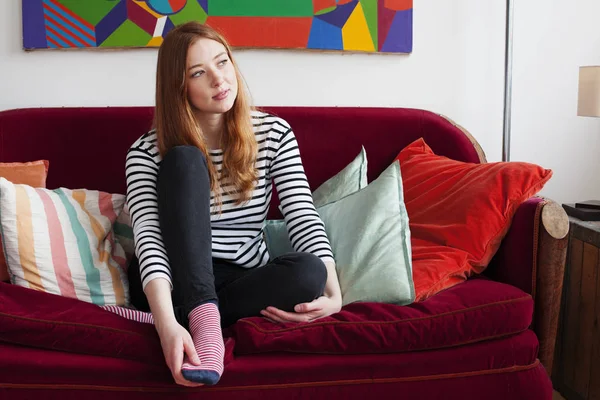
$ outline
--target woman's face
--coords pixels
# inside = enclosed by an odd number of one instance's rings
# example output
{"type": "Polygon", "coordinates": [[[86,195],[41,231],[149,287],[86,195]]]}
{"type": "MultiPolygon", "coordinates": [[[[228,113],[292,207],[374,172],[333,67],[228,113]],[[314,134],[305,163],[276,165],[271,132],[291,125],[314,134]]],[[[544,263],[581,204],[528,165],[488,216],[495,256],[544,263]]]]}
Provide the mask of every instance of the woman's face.
{"type": "Polygon", "coordinates": [[[224,46],[220,43],[210,39],[200,38],[191,45],[187,54],[186,73],[188,98],[193,107],[200,113],[213,114],[225,113],[232,108],[238,92],[238,87],[235,69],[224,46]]]}

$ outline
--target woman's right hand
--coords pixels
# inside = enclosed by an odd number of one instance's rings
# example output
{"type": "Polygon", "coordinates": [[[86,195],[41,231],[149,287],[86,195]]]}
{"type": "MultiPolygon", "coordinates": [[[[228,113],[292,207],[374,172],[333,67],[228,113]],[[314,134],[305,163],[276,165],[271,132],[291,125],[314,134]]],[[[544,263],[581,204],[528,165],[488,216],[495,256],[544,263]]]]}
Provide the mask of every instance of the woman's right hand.
{"type": "Polygon", "coordinates": [[[182,375],[181,370],[185,353],[192,364],[197,365],[201,364],[190,335],[187,330],[178,323],[174,314],[171,296],[171,287],[169,281],[163,278],[151,280],[146,286],[144,290],[155,320],[155,326],[159,335],[163,352],[167,366],[168,366],[176,383],[184,386],[193,387],[202,386],[202,384],[191,382],[185,379],[182,375]]]}
{"type": "Polygon", "coordinates": [[[175,320],[157,328],[161,343],[162,348],[166,363],[176,383],[184,386],[193,387],[203,386],[202,384],[191,382],[184,378],[181,371],[183,362],[184,352],[192,364],[196,365],[200,365],[200,360],[195,349],[192,339],[188,331],[184,328],[175,320]]]}

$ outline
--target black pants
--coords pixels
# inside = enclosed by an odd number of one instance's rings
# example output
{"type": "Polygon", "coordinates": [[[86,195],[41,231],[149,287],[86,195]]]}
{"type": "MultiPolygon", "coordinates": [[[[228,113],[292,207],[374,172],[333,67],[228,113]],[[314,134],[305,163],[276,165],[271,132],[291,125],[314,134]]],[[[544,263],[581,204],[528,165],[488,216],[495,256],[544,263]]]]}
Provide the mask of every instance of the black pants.
{"type": "MultiPolygon", "coordinates": [[[[188,326],[187,316],[191,310],[204,303],[213,301],[218,304],[223,327],[227,327],[241,318],[260,315],[261,310],[271,306],[290,312],[296,304],[312,301],[323,294],[327,273],[324,263],[317,257],[308,253],[290,253],[274,259],[265,266],[249,269],[212,257],[212,242],[210,212],[210,185],[206,159],[200,150],[192,146],[177,146],[170,150],[162,160],[157,181],[159,218],[162,235],[170,263],[173,288],[172,297],[176,319],[184,326],[188,326]]],[[[137,260],[129,268],[130,291],[132,303],[138,309],[149,311],[147,300],[143,292],[137,260]]]]}

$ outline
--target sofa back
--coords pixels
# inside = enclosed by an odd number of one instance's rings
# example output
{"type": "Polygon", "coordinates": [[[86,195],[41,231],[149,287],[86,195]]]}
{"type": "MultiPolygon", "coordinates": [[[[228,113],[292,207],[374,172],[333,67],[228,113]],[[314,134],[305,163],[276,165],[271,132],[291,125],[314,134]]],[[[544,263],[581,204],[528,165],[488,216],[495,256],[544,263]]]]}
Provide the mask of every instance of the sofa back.
{"type": "MultiPolygon", "coordinates": [[[[0,162],[22,162],[43,159],[50,160],[47,188],[59,187],[96,189],[112,193],[125,193],[125,156],[128,148],[137,138],[151,128],[154,107],[85,107],[81,108],[37,108],[0,111],[0,162]]],[[[340,170],[359,153],[362,144],[367,152],[369,182],[377,177],[394,159],[402,148],[422,136],[436,153],[466,162],[481,162],[477,149],[461,129],[443,117],[425,110],[398,108],[293,107],[263,107],[265,111],[271,112],[287,120],[296,134],[307,176],[313,190],[340,170]]],[[[277,199],[274,195],[271,217],[276,215],[277,199]]]]}

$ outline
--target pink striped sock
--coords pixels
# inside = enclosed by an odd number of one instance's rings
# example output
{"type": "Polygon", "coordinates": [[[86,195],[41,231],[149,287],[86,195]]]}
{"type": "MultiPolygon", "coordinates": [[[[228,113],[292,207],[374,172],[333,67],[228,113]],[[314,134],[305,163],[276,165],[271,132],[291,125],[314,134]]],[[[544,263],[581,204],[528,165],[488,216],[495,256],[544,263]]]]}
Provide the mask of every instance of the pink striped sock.
{"type": "Polygon", "coordinates": [[[219,380],[224,368],[224,345],[220,323],[220,315],[216,303],[209,302],[201,305],[192,310],[188,316],[192,339],[197,353],[200,359],[201,365],[197,366],[190,363],[186,355],[182,368],[182,375],[189,381],[211,385],[216,384],[219,380]]]}
{"type": "Polygon", "coordinates": [[[101,306],[101,307],[106,310],[114,313],[131,320],[144,323],[154,324],[154,320],[153,315],[149,312],[144,312],[118,306],[111,305],[101,306]]]}

